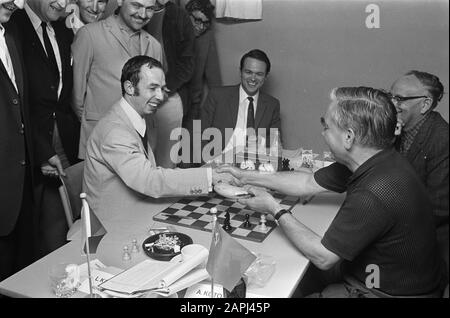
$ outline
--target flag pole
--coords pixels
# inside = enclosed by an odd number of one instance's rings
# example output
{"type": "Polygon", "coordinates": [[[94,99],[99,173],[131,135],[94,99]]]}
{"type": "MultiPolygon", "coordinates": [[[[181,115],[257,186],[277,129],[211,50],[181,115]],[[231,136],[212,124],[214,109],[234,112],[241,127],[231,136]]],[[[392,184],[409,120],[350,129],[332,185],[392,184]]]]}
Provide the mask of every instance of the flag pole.
{"type": "MultiPolygon", "coordinates": [[[[217,218],[216,214],[217,212],[217,208],[214,207],[210,209],[210,211],[212,215],[212,242],[214,242],[215,238],[215,234],[217,218]]],[[[214,265],[215,260],[213,257],[213,263],[211,277],[211,298],[214,298],[214,271],[215,263],[214,265]]],[[[212,252],[210,251],[209,251],[210,253],[212,252]]]]}
{"type": "Polygon", "coordinates": [[[80,193],[80,197],[82,201],[82,210],[84,214],[84,225],[86,229],[85,233],[85,237],[86,255],[87,261],[88,277],[90,298],[94,298],[94,295],[92,289],[92,279],[91,275],[90,256],[90,249],[89,238],[91,230],[90,228],[90,224],[89,207],[87,203],[86,198],[87,197],[85,193],[80,193]]]}

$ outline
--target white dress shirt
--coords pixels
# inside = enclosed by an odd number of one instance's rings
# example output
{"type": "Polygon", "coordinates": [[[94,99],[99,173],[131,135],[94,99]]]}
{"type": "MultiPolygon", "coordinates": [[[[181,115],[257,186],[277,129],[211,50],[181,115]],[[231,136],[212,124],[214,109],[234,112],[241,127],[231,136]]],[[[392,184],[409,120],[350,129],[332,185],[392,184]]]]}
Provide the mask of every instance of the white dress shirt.
{"type": "Polygon", "coordinates": [[[5,31],[4,27],[0,24],[0,58],[17,92],[18,92],[13,66],[8,47],[7,48],[5,37],[5,31]]]}
{"type": "MultiPolygon", "coordinates": [[[[54,52],[59,72],[58,98],[60,96],[62,89],[63,82],[62,81],[62,65],[60,53],[58,44],[57,44],[55,32],[52,26],[47,22],[47,30],[48,36],[54,52]]],[[[43,22],[31,9],[27,3],[25,6],[25,10],[41,42],[43,48],[46,53],[44,41],[43,36],[43,32],[41,24],[43,22]]]]}
{"type": "Polygon", "coordinates": [[[247,123],[248,112],[249,102],[248,97],[253,97],[254,112],[254,116],[256,115],[256,111],[259,95],[259,91],[253,96],[249,96],[243,89],[242,85],[240,85],[239,92],[239,104],[238,115],[235,128],[232,135],[225,148],[223,152],[224,153],[231,150],[235,148],[239,149],[243,149],[246,145],[247,123]]]}

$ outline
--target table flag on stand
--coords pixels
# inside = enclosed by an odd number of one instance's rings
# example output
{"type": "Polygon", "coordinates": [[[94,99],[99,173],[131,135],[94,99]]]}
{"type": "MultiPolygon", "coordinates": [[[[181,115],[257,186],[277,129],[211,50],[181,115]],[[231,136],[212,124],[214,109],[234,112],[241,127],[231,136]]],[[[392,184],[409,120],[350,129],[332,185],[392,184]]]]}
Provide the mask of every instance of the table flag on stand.
{"type": "Polygon", "coordinates": [[[213,231],[213,236],[210,247],[209,255],[206,268],[213,281],[220,284],[229,291],[232,291],[248,268],[257,257],[223,230],[219,222],[216,222],[213,231]]]}
{"type": "Polygon", "coordinates": [[[82,200],[82,209],[81,213],[82,225],[82,234],[83,232],[82,241],[82,249],[84,254],[95,254],[98,246],[101,240],[106,233],[106,230],[100,221],[95,214],[95,213],[90,210],[88,204],[86,200],[86,195],[87,194],[83,193],[79,195],[82,200]]]}

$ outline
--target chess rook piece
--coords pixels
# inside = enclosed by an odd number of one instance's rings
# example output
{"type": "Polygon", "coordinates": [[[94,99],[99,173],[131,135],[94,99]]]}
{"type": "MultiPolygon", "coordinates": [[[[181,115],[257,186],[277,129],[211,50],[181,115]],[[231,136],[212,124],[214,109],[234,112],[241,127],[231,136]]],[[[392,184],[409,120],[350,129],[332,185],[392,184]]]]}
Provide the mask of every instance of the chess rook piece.
{"type": "Polygon", "coordinates": [[[139,248],[137,242],[137,240],[135,239],[132,240],[132,245],[131,252],[133,253],[137,253],[139,252],[139,248]]]}
{"type": "Polygon", "coordinates": [[[124,246],[123,249],[122,259],[123,261],[127,261],[131,260],[131,255],[130,255],[128,246],[124,246]]]}
{"type": "Polygon", "coordinates": [[[250,228],[251,226],[251,222],[250,224],[249,217],[250,217],[249,214],[246,214],[245,216],[245,220],[244,225],[243,223],[244,228],[250,228]]]}

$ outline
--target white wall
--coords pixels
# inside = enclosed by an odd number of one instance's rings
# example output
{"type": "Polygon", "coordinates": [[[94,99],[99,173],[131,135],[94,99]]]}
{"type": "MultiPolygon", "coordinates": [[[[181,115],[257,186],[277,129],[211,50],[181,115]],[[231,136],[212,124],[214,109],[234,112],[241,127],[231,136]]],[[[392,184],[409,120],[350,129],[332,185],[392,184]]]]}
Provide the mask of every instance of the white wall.
{"type": "Polygon", "coordinates": [[[449,6],[447,0],[395,0],[383,1],[317,0],[313,1],[297,0],[263,0],[263,20],[243,23],[216,22],[216,35],[224,84],[233,84],[239,81],[238,65],[242,54],[253,48],[260,48],[267,52],[272,62],[272,72],[263,89],[280,99],[282,108],[281,113],[285,147],[293,149],[301,146],[320,152],[327,149],[321,137],[320,116],[324,113],[329,101],[328,97],[331,89],[338,86],[354,86],[363,85],[381,88],[389,88],[392,82],[410,69],[423,70],[437,75],[443,82],[446,92],[437,110],[441,112],[447,121],[449,117],[449,101],[448,97],[449,81],[449,6]],[[364,12],[367,5],[374,3],[380,7],[380,29],[366,29],[365,22],[368,13],[364,12]]]}

